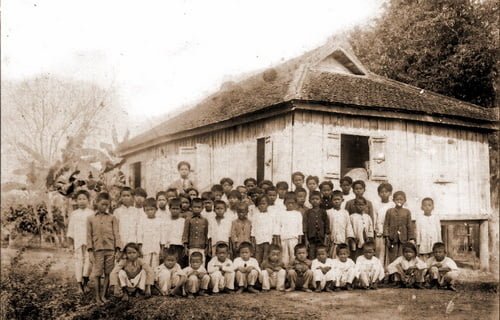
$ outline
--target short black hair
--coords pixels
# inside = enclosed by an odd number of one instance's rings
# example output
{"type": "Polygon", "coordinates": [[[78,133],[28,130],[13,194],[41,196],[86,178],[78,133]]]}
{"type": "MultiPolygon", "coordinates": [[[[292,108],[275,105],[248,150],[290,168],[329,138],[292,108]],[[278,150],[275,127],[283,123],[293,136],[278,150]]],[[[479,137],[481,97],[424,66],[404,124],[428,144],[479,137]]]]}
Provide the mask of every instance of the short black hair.
{"type": "Polygon", "coordinates": [[[339,182],[341,185],[344,181],[347,182],[351,185],[353,184],[353,181],[351,177],[349,176],[345,176],[341,178],[339,182]]]}
{"type": "Polygon", "coordinates": [[[354,200],[354,204],[358,203],[362,203],[361,202],[365,204],[366,205],[368,204],[367,200],[363,197],[358,197],[360,198],[355,198],[354,200]]]}
{"type": "Polygon", "coordinates": [[[360,185],[364,188],[362,189],[366,189],[366,185],[364,181],[362,180],[357,180],[353,182],[352,185],[353,189],[356,185],[360,185]]]}
{"type": "Polygon", "coordinates": [[[226,202],[225,202],[222,200],[215,200],[214,203],[214,207],[216,207],[218,205],[224,205],[225,208],[227,208],[227,206],[226,202]]]}
{"type": "Polygon", "coordinates": [[[330,181],[324,181],[319,185],[319,189],[322,190],[324,186],[329,186],[331,190],[332,189],[333,191],[334,186],[332,182],[330,181]]]}
{"type": "Polygon", "coordinates": [[[244,209],[248,214],[248,206],[245,202],[241,202],[237,205],[236,210],[237,214],[239,212],[243,212],[244,209]]]}
{"type": "Polygon", "coordinates": [[[192,187],[188,188],[185,190],[186,195],[187,193],[188,195],[190,191],[195,191],[197,196],[199,195],[199,193],[197,189],[192,187]]]}
{"type": "Polygon", "coordinates": [[[163,197],[167,198],[167,195],[165,191],[161,191],[157,192],[156,197],[156,199],[157,201],[160,196],[165,196],[163,197]]]}
{"type": "Polygon", "coordinates": [[[190,196],[184,193],[181,193],[179,196],[179,200],[180,198],[182,203],[182,199],[187,199],[191,205],[191,198],[189,197],[190,196]]]}
{"type": "Polygon", "coordinates": [[[275,244],[271,244],[269,247],[269,252],[274,251],[278,251],[282,252],[282,251],[281,247],[275,244]]]}
{"type": "Polygon", "coordinates": [[[403,197],[406,201],[406,196],[405,192],[401,191],[396,191],[393,195],[393,199],[394,199],[399,196],[403,196],[403,197]]]}
{"type": "Polygon", "coordinates": [[[377,188],[377,192],[379,193],[384,189],[385,189],[390,192],[392,193],[393,189],[392,185],[390,183],[386,182],[382,182],[377,188]]]}
{"type": "Polygon", "coordinates": [[[273,186],[273,182],[269,180],[264,180],[259,183],[259,186],[261,189],[264,184],[271,186],[273,186]]]}
{"type": "Polygon", "coordinates": [[[407,251],[413,251],[416,255],[417,251],[416,246],[412,243],[408,241],[406,242],[404,242],[402,246],[402,251],[403,253],[407,251]]]}
{"type": "Polygon", "coordinates": [[[257,184],[257,180],[254,178],[246,178],[243,183],[245,185],[247,185],[248,182],[253,182],[256,186],[257,184]]]}
{"type": "Polygon", "coordinates": [[[280,181],[276,183],[276,188],[279,189],[283,189],[288,190],[289,186],[287,182],[283,181],[280,181]]]}
{"type": "Polygon", "coordinates": [[[193,207],[195,204],[199,204],[199,205],[203,206],[203,200],[200,198],[193,198],[191,204],[193,207]]]}
{"type": "Polygon", "coordinates": [[[306,189],[302,187],[299,187],[295,189],[295,194],[302,193],[307,193],[307,190],[306,189]]]}
{"type": "Polygon", "coordinates": [[[127,187],[129,186],[125,186],[121,188],[120,192],[120,196],[121,196],[123,192],[130,192],[131,195],[135,194],[134,193],[132,189],[133,188],[127,187]]]}
{"type": "Polygon", "coordinates": [[[318,176],[314,176],[310,175],[306,178],[306,185],[310,180],[314,180],[317,184],[319,184],[319,180],[318,176]]]}
{"type": "Polygon", "coordinates": [[[146,190],[140,187],[136,187],[138,188],[135,188],[134,192],[134,196],[143,196],[141,197],[147,198],[147,194],[146,190]]]}
{"type": "Polygon", "coordinates": [[[175,206],[181,207],[179,206],[181,206],[181,202],[180,198],[176,197],[172,199],[169,202],[169,208],[171,208],[175,206]]]}
{"type": "Polygon", "coordinates": [[[242,197],[240,192],[236,190],[231,190],[228,195],[227,197],[228,199],[232,197],[235,198],[237,198],[240,202],[242,199],[242,197]]]}
{"type": "Polygon", "coordinates": [[[258,206],[262,200],[263,199],[265,199],[269,205],[269,197],[266,195],[261,195],[259,196],[258,196],[256,200],[255,205],[258,206]]]}
{"type": "Polygon", "coordinates": [[[99,201],[105,200],[110,201],[111,199],[110,194],[106,192],[102,192],[98,194],[96,199],[96,203],[101,202],[99,201]]]}
{"type": "Polygon", "coordinates": [[[430,201],[433,205],[434,203],[433,199],[429,197],[426,197],[422,199],[421,204],[422,204],[426,201],[430,201]]]}
{"type": "Polygon", "coordinates": [[[215,200],[215,196],[214,196],[213,192],[209,191],[206,191],[201,194],[201,199],[204,201],[210,200],[213,201],[215,200]]]}
{"type": "Polygon", "coordinates": [[[168,188],[166,191],[166,193],[175,193],[176,198],[178,196],[178,192],[176,188],[168,188]]]}
{"type": "Polygon", "coordinates": [[[211,188],[211,191],[214,192],[223,192],[223,188],[222,185],[218,184],[214,184],[211,188]]]}
{"type": "Polygon", "coordinates": [[[313,196],[317,196],[321,198],[321,194],[320,191],[312,191],[311,193],[310,191],[309,198],[310,200],[313,196]]]}
{"type": "Polygon", "coordinates": [[[341,250],[345,249],[349,250],[349,246],[348,245],[344,243],[341,243],[337,245],[336,250],[336,254],[338,255],[340,251],[341,250]]]}
{"type": "Polygon", "coordinates": [[[151,197],[146,199],[144,204],[144,208],[151,207],[155,208],[156,210],[157,208],[157,202],[155,198],[154,198],[151,197]]]}
{"type": "Polygon", "coordinates": [[[190,256],[190,262],[191,262],[193,258],[199,258],[203,260],[203,256],[201,252],[198,252],[197,251],[193,252],[190,256]]]}
{"type": "Polygon", "coordinates": [[[220,180],[220,185],[224,185],[226,183],[230,184],[231,186],[234,185],[234,181],[230,178],[229,177],[225,177],[220,180]]]}
{"type": "Polygon", "coordinates": [[[322,249],[327,251],[328,254],[328,250],[327,246],[323,245],[324,244],[320,244],[316,246],[316,252],[317,252],[322,249]]]}
{"type": "Polygon", "coordinates": [[[165,256],[171,256],[176,258],[176,261],[178,257],[178,253],[177,250],[172,247],[168,247],[170,248],[165,248],[164,250],[165,256]]]}
{"type": "Polygon", "coordinates": [[[76,192],[74,195],[74,199],[77,199],[79,195],[83,195],[82,194],[86,196],[87,200],[91,199],[90,198],[90,194],[87,190],[83,189],[81,189],[77,191],[76,192]]]}
{"type": "Polygon", "coordinates": [[[128,248],[132,248],[137,251],[139,257],[142,257],[142,252],[140,247],[139,244],[131,242],[128,242],[124,247],[122,251],[124,253],[126,253],[126,249],[128,248]]]}
{"type": "Polygon", "coordinates": [[[305,175],[301,172],[299,171],[297,171],[293,173],[292,174],[291,176],[292,182],[295,176],[299,176],[303,178],[301,179],[305,179],[305,175]]]}
{"type": "Polygon", "coordinates": [[[241,243],[238,248],[238,252],[239,252],[244,248],[248,248],[251,252],[253,251],[253,247],[251,243],[249,242],[245,241],[241,243]]]}
{"type": "Polygon", "coordinates": [[[335,197],[341,196],[339,197],[343,198],[343,194],[342,191],[338,190],[334,190],[332,193],[332,198],[335,197]]]}
{"type": "Polygon", "coordinates": [[[224,249],[229,250],[229,247],[227,243],[223,242],[218,242],[216,245],[216,252],[220,249],[224,249]]]}
{"type": "Polygon", "coordinates": [[[297,251],[301,249],[306,249],[307,251],[307,248],[305,244],[300,243],[298,244],[294,247],[294,254],[297,254],[297,251]]]}
{"type": "Polygon", "coordinates": [[[177,168],[179,171],[182,166],[187,166],[190,171],[191,167],[191,166],[189,162],[185,161],[181,161],[177,164],[177,168]]]}
{"type": "Polygon", "coordinates": [[[295,192],[287,192],[284,197],[284,202],[286,202],[288,200],[292,200],[297,201],[297,198],[295,192]]]}
{"type": "Polygon", "coordinates": [[[446,245],[442,242],[438,242],[434,243],[432,247],[432,251],[436,250],[437,249],[442,249],[446,250],[446,245]]]}
{"type": "Polygon", "coordinates": [[[270,187],[266,189],[266,194],[272,191],[277,192],[277,188],[273,186],[270,186],[270,187]]]}
{"type": "Polygon", "coordinates": [[[376,245],[374,241],[370,240],[364,243],[362,249],[363,247],[363,251],[364,250],[368,248],[372,248],[375,249],[376,247],[376,245]]]}

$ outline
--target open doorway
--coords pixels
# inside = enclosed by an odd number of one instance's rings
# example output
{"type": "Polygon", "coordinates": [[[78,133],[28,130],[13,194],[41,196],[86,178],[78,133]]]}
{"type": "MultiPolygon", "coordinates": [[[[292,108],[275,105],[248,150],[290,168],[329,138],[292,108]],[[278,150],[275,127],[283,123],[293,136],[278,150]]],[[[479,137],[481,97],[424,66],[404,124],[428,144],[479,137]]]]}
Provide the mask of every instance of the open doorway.
{"type": "Polygon", "coordinates": [[[257,140],[257,170],[256,174],[257,182],[260,183],[263,179],[264,181],[265,171],[265,139],[267,138],[260,138],[258,139],[257,140]]]}
{"type": "Polygon", "coordinates": [[[341,137],[341,177],[345,176],[350,170],[357,168],[367,168],[367,163],[369,160],[369,136],[363,136],[342,134],[341,137]]]}

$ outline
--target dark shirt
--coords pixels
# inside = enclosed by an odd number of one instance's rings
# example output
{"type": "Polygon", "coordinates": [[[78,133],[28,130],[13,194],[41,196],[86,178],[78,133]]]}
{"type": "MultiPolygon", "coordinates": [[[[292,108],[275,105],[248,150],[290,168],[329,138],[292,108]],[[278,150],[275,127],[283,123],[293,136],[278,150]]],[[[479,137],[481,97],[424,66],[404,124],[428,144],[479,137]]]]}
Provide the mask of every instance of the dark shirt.
{"type": "Polygon", "coordinates": [[[100,213],[98,212],[93,215],[89,216],[87,220],[87,250],[93,249],[94,251],[101,250],[114,250],[117,248],[121,248],[121,242],[119,232],[119,226],[116,217],[108,213],[100,213]]]}
{"type": "Polygon", "coordinates": [[[293,260],[295,261],[292,261],[288,268],[289,270],[292,269],[296,271],[299,276],[304,274],[305,272],[311,268],[311,262],[309,259],[303,260],[305,261],[300,261],[296,259],[293,260]]]}
{"type": "Polygon", "coordinates": [[[387,211],[384,223],[383,235],[388,237],[393,242],[404,242],[415,238],[415,232],[414,227],[411,220],[411,214],[409,210],[405,208],[392,208],[387,211]]]}
{"type": "Polygon", "coordinates": [[[183,243],[188,245],[188,248],[192,248],[205,249],[207,241],[208,229],[208,220],[200,216],[193,216],[185,220],[183,236],[183,243]]]}
{"type": "Polygon", "coordinates": [[[306,235],[308,239],[316,239],[322,241],[324,240],[326,235],[330,234],[329,220],[327,215],[326,210],[319,208],[313,208],[306,211],[303,221],[303,230],[306,235]]]}
{"type": "Polygon", "coordinates": [[[270,269],[274,271],[272,272],[280,271],[280,270],[285,268],[285,266],[283,262],[281,260],[277,262],[272,262],[267,259],[268,260],[263,261],[261,267],[264,271],[264,269],[270,269]]]}
{"type": "Polygon", "coordinates": [[[321,202],[320,207],[321,209],[328,210],[332,208],[333,208],[333,196],[331,195],[329,196],[324,196],[321,198],[321,202]]]}

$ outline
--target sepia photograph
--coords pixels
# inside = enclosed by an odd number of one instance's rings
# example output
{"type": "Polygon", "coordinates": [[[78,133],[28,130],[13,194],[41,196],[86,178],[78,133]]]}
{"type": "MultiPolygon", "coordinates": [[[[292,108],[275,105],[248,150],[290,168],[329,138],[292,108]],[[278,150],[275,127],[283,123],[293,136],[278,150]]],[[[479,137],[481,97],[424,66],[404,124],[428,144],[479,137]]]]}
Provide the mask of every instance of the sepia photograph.
{"type": "Polygon", "coordinates": [[[500,44],[498,0],[355,0],[343,1],[143,0],[2,0],[0,4],[1,40],[1,118],[0,319],[44,320],[55,319],[285,320],[340,319],[499,319],[499,307],[500,44]]]}

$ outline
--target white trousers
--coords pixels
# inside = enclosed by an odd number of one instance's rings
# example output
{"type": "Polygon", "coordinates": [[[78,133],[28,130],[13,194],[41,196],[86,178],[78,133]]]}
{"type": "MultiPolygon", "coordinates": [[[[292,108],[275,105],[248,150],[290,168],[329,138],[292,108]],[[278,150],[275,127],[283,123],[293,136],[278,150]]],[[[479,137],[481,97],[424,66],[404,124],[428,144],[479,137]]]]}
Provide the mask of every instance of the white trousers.
{"type": "Polygon", "coordinates": [[[286,271],[285,269],[280,269],[282,270],[272,272],[270,275],[267,270],[262,270],[261,274],[260,275],[260,279],[259,279],[262,285],[262,289],[265,290],[269,290],[272,288],[276,288],[276,289],[281,291],[285,289],[286,271]]]}
{"type": "Polygon", "coordinates": [[[299,243],[297,238],[292,238],[290,239],[285,239],[281,241],[282,253],[282,259],[284,264],[287,265],[292,261],[294,260],[295,256],[294,250],[295,246],[299,243]]]}
{"type": "Polygon", "coordinates": [[[226,272],[222,273],[221,271],[215,271],[210,275],[212,292],[217,293],[225,288],[227,288],[234,291],[235,273],[233,272],[226,272]]]}
{"type": "Polygon", "coordinates": [[[92,263],[91,263],[89,258],[89,254],[86,248],[86,246],[82,246],[74,250],[75,270],[75,275],[77,282],[81,282],[83,281],[83,277],[89,277],[90,274],[92,270],[92,263]]]}
{"type": "Polygon", "coordinates": [[[132,288],[136,288],[140,289],[144,291],[145,290],[146,280],[146,274],[145,269],[141,270],[137,276],[132,279],[129,279],[126,272],[124,270],[120,270],[118,274],[118,276],[120,287],[132,288]]]}

